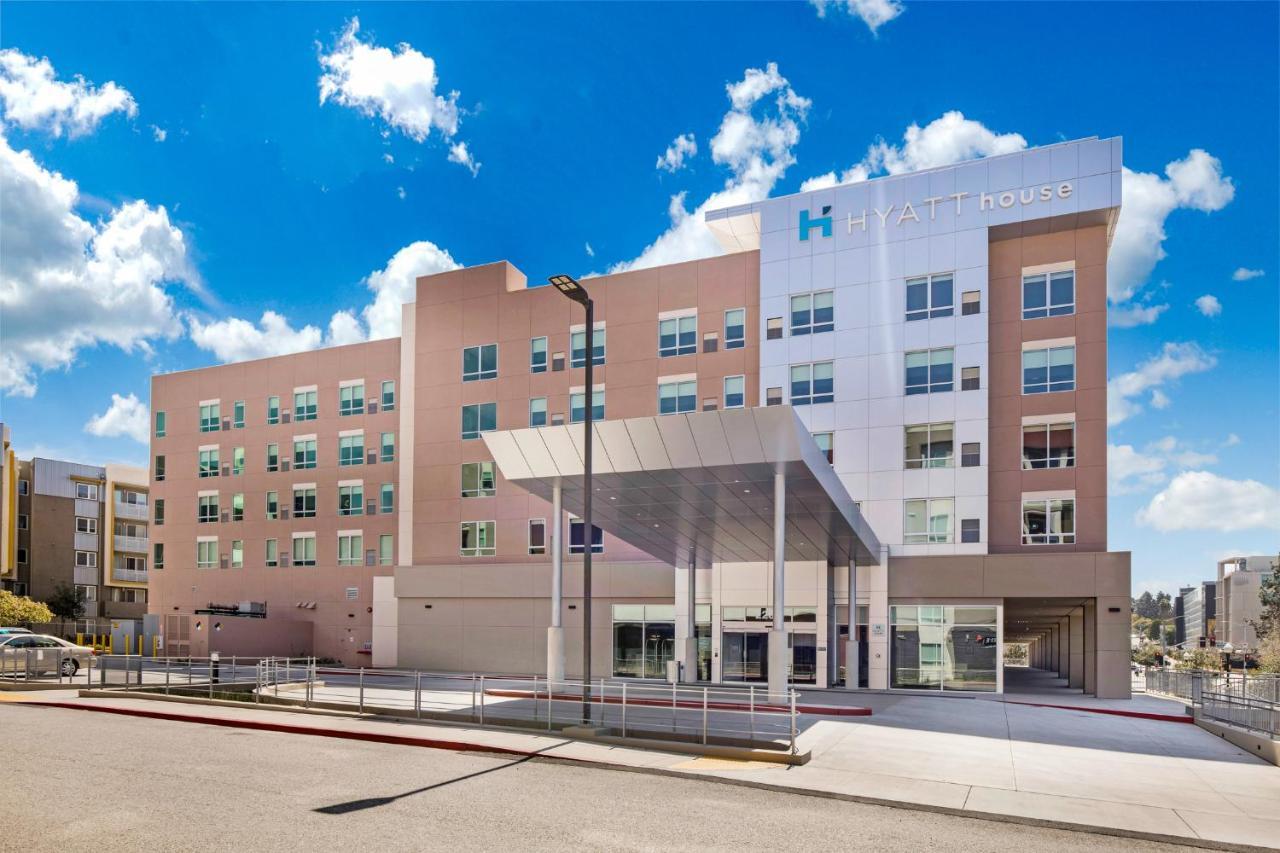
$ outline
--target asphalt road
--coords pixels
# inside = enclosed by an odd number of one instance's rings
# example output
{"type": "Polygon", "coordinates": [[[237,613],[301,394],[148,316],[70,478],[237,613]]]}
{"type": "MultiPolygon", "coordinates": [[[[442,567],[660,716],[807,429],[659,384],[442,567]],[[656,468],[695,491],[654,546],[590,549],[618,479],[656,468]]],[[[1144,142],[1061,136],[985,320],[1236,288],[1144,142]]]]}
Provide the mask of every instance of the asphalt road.
{"type": "Polygon", "coordinates": [[[0,850],[44,851],[225,850],[689,850],[924,850],[1171,851],[1189,848],[751,789],[712,782],[577,766],[547,760],[471,754],[124,717],[89,712],[0,704],[0,731],[5,733],[4,791],[0,798],[0,850]]]}

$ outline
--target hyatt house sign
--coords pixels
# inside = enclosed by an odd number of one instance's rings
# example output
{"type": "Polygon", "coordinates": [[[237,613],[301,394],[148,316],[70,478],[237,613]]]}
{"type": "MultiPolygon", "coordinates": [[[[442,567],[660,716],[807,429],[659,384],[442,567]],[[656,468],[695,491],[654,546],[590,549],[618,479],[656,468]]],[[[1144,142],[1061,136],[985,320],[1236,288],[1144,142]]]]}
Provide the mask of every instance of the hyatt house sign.
{"type": "MultiPolygon", "coordinates": [[[[957,218],[962,214],[961,201],[973,194],[968,192],[958,192],[945,195],[926,198],[921,201],[918,208],[909,201],[902,205],[890,204],[884,208],[863,209],[858,217],[849,211],[846,221],[849,234],[857,227],[866,232],[869,215],[876,217],[883,228],[893,225],[900,226],[908,221],[921,222],[924,213],[930,221],[935,221],[939,205],[954,204],[957,218]]],[[[984,211],[1029,205],[1038,202],[1048,202],[1054,198],[1067,199],[1073,194],[1073,183],[1063,182],[1055,185],[1051,184],[993,193],[979,192],[979,211],[984,211]]],[[[808,210],[801,210],[799,217],[799,240],[808,241],[813,230],[820,229],[822,237],[831,237],[833,232],[832,207],[823,206],[821,216],[812,216],[808,210]]]]}

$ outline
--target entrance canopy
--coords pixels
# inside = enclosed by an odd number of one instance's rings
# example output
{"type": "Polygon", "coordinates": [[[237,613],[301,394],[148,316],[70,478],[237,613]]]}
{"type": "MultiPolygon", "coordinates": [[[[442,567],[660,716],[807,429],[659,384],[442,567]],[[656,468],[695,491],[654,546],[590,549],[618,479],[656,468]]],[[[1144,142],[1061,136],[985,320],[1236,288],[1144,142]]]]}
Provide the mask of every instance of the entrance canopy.
{"type": "MultiPolygon", "coordinates": [[[[593,525],[671,565],[709,567],[712,562],[770,562],[773,554],[774,474],[785,474],[785,559],[870,564],[879,562],[879,542],[807,429],[789,405],[602,421],[594,424],[593,467],[593,525]]],[[[563,509],[581,516],[584,429],[578,424],[483,433],[483,438],[504,478],[549,501],[556,483],[562,487],[563,509]]]]}

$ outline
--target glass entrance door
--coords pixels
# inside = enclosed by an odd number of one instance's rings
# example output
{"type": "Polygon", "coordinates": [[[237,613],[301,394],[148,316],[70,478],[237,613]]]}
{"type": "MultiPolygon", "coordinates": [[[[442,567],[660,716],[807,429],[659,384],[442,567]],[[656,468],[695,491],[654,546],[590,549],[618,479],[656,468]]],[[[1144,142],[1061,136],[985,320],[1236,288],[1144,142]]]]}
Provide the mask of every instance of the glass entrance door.
{"type": "Polygon", "coordinates": [[[758,632],[724,631],[722,637],[722,680],[726,682],[765,681],[768,677],[768,633],[758,632]]]}

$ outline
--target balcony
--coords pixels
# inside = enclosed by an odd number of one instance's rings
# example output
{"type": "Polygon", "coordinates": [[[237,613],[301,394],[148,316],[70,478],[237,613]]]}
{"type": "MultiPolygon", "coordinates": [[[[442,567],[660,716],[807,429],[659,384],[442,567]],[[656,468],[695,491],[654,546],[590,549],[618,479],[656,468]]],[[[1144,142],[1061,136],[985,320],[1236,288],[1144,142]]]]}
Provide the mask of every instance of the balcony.
{"type": "Polygon", "coordinates": [[[135,570],[113,567],[112,572],[112,579],[116,581],[146,583],[148,579],[148,574],[147,570],[135,570]]]}
{"type": "Polygon", "coordinates": [[[144,521],[148,520],[149,505],[143,504],[125,503],[117,500],[114,504],[114,514],[116,518],[134,520],[144,521]]]}
{"type": "Polygon", "coordinates": [[[114,535],[114,550],[118,552],[139,553],[144,554],[148,552],[149,546],[149,538],[145,536],[136,536],[114,535]]]}

